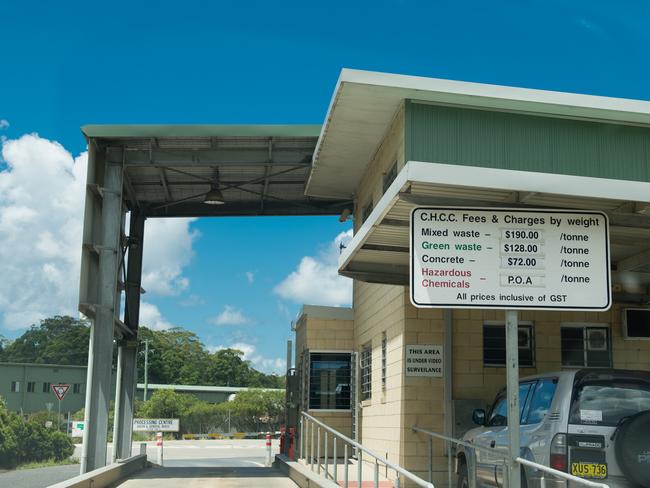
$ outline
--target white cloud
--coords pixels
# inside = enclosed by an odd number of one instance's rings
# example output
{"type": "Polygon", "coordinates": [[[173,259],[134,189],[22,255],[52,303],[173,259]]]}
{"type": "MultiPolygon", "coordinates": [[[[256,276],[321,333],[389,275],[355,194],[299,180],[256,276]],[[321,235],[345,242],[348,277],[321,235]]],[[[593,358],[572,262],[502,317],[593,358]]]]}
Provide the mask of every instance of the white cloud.
{"type": "MultiPolygon", "coordinates": [[[[235,342],[226,348],[235,349],[242,351],[244,359],[249,361],[254,368],[268,374],[273,373],[285,375],[286,371],[286,360],[281,358],[268,358],[258,353],[256,348],[253,344],[242,342],[235,342]]],[[[210,352],[216,352],[227,347],[220,345],[218,346],[209,347],[210,352]]]]}
{"type": "Polygon", "coordinates": [[[0,130],[2,130],[7,129],[10,125],[10,123],[5,119],[0,119],[0,130]]]}
{"type": "Polygon", "coordinates": [[[221,313],[214,317],[209,320],[209,322],[219,326],[224,325],[226,326],[231,325],[244,325],[252,323],[252,320],[248,317],[244,315],[241,311],[229,305],[225,305],[224,309],[221,313]]]}
{"type": "Polygon", "coordinates": [[[180,301],[179,305],[183,307],[193,307],[205,304],[205,300],[201,297],[199,295],[191,294],[186,298],[180,301]]]}
{"type": "Polygon", "coordinates": [[[249,271],[247,271],[246,273],[245,271],[246,280],[247,278],[248,282],[252,284],[253,283],[255,279],[255,275],[253,272],[249,271]]]}
{"type": "Polygon", "coordinates": [[[307,256],[303,257],[296,270],[291,273],[279,284],[274,288],[274,292],[283,298],[302,304],[340,306],[352,304],[352,280],[338,275],[338,265],[339,249],[341,244],[347,244],[352,237],[352,229],[338,235],[318,257],[307,256]]]}
{"type": "Polygon", "coordinates": [[[175,326],[165,319],[156,305],[143,301],[141,301],[140,308],[139,321],[140,325],[155,330],[166,330],[175,326]]]}
{"type": "MultiPolygon", "coordinates": [[[[45,317],[57,314],[77,315],[78,290],[87,161],[87,153],[83,152],[76,159],[61,144],[40,137],[36,134],[28,134],[16,139],[2,139],[1,156],[5,165],[0,172],[0,326],[14,330],[25,328],[45,317]]],[[[192,256],[192,245],[198,234],[190,228],[190,219],[148,220],[145,241],[144,287],[149,293],[174,294],[187,287],[189,281],[181,274],[192,256]]]]}
{"type": "Polygon", "coordinates": [[[147,219],[144,238],[144,249],[142,285],[147,292],[168,296],[177,295],[189,287],[189,279],[182,276],[183,268],[188,265],[194,254],[192,248],[194,242],[199,235],[198,231],[190,229],[190,223],[197,219],[183,218],[168,218],[164,219],[147,219]]]}

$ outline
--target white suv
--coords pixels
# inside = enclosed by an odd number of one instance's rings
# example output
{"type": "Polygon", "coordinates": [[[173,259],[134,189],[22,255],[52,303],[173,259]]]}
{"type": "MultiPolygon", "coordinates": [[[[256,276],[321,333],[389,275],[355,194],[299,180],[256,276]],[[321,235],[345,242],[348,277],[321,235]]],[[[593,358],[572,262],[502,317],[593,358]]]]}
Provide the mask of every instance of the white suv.
{"type": "MultiPolygon", "coordinates": [[[[537,375],[521,379],[519,387],[521,431],[521,457],[586,479],[605,482],[612,488],[650,488],[650,372],[644,371],[584,369],[537,375]]],[[[508,455],[507,410],[507,394],[503,389],[497,396],[488,413],[480,409],[474,411],[473,421],[481,426],[467,432],[462,440],[487,448],[488,452],[460,447],[456,459],[458,478],[458,488],[503,487],[504,457],[508,455]]],[[[537,488],[543,475],[541,471],[525,468],[522,472],[522,487],[537,488]]],[[[568,483],[562,479],[546,475],[545,480],[547,488],[566,488],[568,483]]]]}

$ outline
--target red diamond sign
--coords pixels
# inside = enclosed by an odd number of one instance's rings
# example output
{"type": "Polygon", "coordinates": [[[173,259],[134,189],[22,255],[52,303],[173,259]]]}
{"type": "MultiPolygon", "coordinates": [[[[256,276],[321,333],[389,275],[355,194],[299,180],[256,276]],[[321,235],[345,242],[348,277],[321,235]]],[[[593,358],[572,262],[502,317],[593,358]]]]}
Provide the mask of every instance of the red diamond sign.
{"type": "Polygon", "coordinates": [[[60,402],[62,400],[68,391],[70,387],[70,384],[52,384],[51,387],[60,402]]]}

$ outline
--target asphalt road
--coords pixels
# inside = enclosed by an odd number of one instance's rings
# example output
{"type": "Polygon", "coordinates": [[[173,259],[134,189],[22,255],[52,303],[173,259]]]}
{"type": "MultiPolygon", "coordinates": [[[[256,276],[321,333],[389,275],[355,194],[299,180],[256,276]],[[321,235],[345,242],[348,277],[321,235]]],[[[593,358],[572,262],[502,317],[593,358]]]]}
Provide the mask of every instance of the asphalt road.
{"type": "MultiPolygon", "coordinates": [[[[293,483],[272,468],[265,468],[266,453],[265,440],[208,440],[204,441],[166,441],[164,447],[164,468],[155,467],[139,473],[137,484],[130,480],[119,485],[124,488],[141,487],[153,487],[160,488],[182,484],[189,487],[214,486],[215,477],[220,479],[218,487],[255,486],[262,486],[266,488],[287,487],[296,487],[293,483]],[[188,478],[187,483],[179,481],[188,478]]],[[[0,487],[23,488],[44,488],[50,485],[78,475],[79,465],[70,465],[15,471],[0,473],[0,487]]],[[[157,456],[157,449],[154,442],[148,442],[147,449],[149,460],[156,464],[157,456]]],[[[272,449],[274,456],[278,451],[278,441],[274,439],[272,449]]],[[[133,453],[139,453],[140,443],[133,443],[133,453]]],[[[78,445],[73,456],[79,458],[82,450],[78,445]]],[[[110,459],[111,444],[107,452],[110,459]]]]}

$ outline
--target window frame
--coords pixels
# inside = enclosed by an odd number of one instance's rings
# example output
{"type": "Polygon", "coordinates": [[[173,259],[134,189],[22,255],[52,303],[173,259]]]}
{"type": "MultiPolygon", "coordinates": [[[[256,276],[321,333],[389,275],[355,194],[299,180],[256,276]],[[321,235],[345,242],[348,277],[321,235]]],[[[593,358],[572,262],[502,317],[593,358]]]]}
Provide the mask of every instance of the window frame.
{"type": "Polygon", "coordinates": [[[572,322],[560,322],[560,353],[561,369],[568,369],[597,368],[613,368],[612,334],[611,323],[572,322]],[[562,339],[562,329],[582,329],[583,333],[583,361],[581,365],[565,364],[563,355],[564,351],[564,347],[562,339]],[[608,365],[589,365],[588,354],[589,350],[588,345],[588,331],[593,329],[606,330],[607,338],[606,342],[607,346],[606,350],[599,351],[608,353],[608,365]]]}
{"type": "Polygon", "coordinates": [[[398,172],[398,160],[396,159],[393,163],[383,175],[382,182],[382,190],[384,195],[391,185],[396,179],[398,172]]]}
{"type": "Polygon", "coordinates": [[[11,382],[10,391],[12,393],[18,393],[22,392],[20,390],[21,382],[17,380],[11,382]]]}
{"type": "MultiPolygon", "coordinates": [[[[531,354],[531,364],[521,364],[521,354],[519,354],[519,364],[520,368],[536,368],[536,342],[535,325],[533,321],[518,321],[518,330],[526,328],[529,330],[530,344],[529,348],[518,348],[518,350],[530,350],[531,354]]],[[[505,368],[507,361],[506,357],[503,364],[489,363],[486,362],[485,347],[485,331],[486,327],[502,327],[504,330],[504,337],[505,335],[505,322],[496,320],[487,320],[483,322],[482,330],[483,338],[482,352],[483,356],[482,362],[484,367],[495,368],[505,368]]]]}
{"type": "Polygon", "coordinates": [[[80,383],[74,383],[73,386],[73,394],[81,394],[82,384],[80,383]]]}
{"type": "Polygon", "coordinates": [[[51,388],[52,383],[50,382],[43,382],[42,389],[42,393],[49,393],[51,388]]]}
{"type": "Polygon", "coordinates": [[[349,350],[328,350],[326,349],[310,350],[305,349],[302,353],[306,356],[305,359],[307,372],[306,377],[306,391],[304,396],[306,402],[305,406],[307,411],[324,412],[322,413],[333,412],[351,412],[354,402],[354,396],[352,391],[350,391],[350,406],[346,409],[328,408],[324,409],[320,408],[311,408],[310,403],[311,382],[312,362],[312,356],[315,354],[348,354],[350,357],[350,383],[352,383],[352,377],[354,374],[353,368],[356,366],[353,363],[353,351],[349,350]]]}
{"type": "Polygon", "coordinates": [[[373,353],[372,341],[369,341],[361,346],[359,363],[360,361],[359,372],[360,370],[359,387],[360,401],[372,400],[372,351],[373,353]],[[363,362],[367,360],[367,364],[363,362]]]}
{"type": "Polygon", "coordinates": [[[26,392],[29,393],[33,393],[35,392],[35,388],[36,382],[34,381],[28,381],[27,383],[27,387],[26,392]]]}

